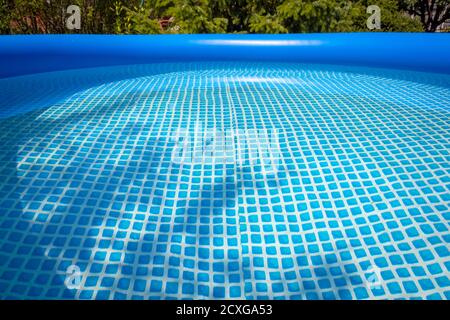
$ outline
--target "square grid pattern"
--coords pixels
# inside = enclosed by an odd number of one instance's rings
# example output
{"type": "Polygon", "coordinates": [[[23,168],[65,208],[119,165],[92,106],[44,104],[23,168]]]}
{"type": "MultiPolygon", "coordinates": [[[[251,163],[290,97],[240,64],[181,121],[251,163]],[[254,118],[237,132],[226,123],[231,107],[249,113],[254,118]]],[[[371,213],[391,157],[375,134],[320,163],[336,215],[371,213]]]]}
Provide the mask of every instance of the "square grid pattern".
{"type": "Polygon", "coordinates": [[[45,108],[7,117],[0,121],[0,298],[77,299],[372,299],[395,298],[450,299],[449,260],[450,146],[450,81],[448,77],[406,72],[283,64],[206,64],[185,67],[183,71],[171,66],[170,72],[129,78],[82,90],[45,108]],[[181,128],[192,131],[196,124],[220,130],[277,129],[281,158],[277,173],[265,175],[260,165],[212,163],[177,164],[171,160],[176,141],[171,137],[181,128]],[[68,288],[77,274],[76,288],[68,288]]]}

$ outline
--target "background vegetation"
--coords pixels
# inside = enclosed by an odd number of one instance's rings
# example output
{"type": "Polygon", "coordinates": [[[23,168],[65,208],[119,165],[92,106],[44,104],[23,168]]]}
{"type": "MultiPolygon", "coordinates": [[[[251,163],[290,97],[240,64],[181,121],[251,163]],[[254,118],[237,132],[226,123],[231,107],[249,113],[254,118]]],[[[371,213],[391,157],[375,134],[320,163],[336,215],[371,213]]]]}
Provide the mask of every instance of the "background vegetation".
{"type": "Polygon", "coordinates": [[[0,34],[72,33],[133,34],[190,33],[287,33],[368,31],[366,21],[369,15],[366,11],[367,5],[378,5],[381,9],[381,31],[435,31],[445,20],[450,19],[450,0],[267,0],[87,0],[0,0],[0,34]],[[70,31],[65,27],[66,9],[70,5],[78,5],[81,9],[81,30],[70,31]]]}

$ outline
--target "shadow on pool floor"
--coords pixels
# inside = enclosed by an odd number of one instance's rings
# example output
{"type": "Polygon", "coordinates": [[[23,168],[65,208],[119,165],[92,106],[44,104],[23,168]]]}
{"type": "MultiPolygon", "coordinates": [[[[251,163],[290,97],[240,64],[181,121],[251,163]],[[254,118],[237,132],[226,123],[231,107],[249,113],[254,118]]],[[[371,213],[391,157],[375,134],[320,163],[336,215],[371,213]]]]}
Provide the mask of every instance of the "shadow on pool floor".
{"type": "MultiPolygon", "coordinates": [[[[261,281],[253,278],[251,245],[242,242],[241,228],[245,231],[246,215],[239,215],[239,197],[242,193],[242,182],[234,179],[240,175],[238,168],[232,178],[226,176],[222,183],[200,185],[197,198],[185,197],[181,208],[164,205],[164,195],[160,205],[151,205],[152,195],[167,189],[167,180],[162,186],[158,180],[135,179],[136,174],[153,172],[163,159],[170,159],[172,150],[163,139],[150,139],[144,146],[132,148],[128,158],[132,160],[122,165],[112,166],[89,160],[89,151],[85,160],[70,162],[82,146],[60,150],[60,158],[70,161],[66,165],[42,163],[39,152],[55,151],[51,139],[62,139],[55,130],[71,128],[102,110],[96,109],[56,119],[40,117],[48,110],[44,109],[0,121],[2,148],[0,189],[2,212],[0,219],[2,239],[0,255],[2,262],[1,274],[3,298],[155,298],[219,298],[268,297],[267,293],[259,296],[256,288],[261,281]],[[65,272],[72,265],[77,265],[82,273],[81,290],[68,290],[64,283],[70,275],[65,272]],[[102,176],[104,188],[97,191],[95,180],[89,174],[89,167],[100,165],[99,170],[112,167],[102,176]],[[125,191],[134,185],[141,191],[150,191],[131,201],[126,199],[134,195],[125,191]],[[115,210],[113,205],[104,206],[103,201],[113,201],[113,194],[121,197],[121,209],[115,210]],[[107,177],[123,177],[132,174],[124,181],[107,182],[107,177]],[[141,164],[129,171],[128,164],[137,160],[141,164]],[[52,175],[56,173],[63,177],[52,181],[52,175]],[[162,141],[163,153],[155,151],[162,141]],[[83,207],[77,202],[97,204],[83,207]],[[27,161],[26,152],[36,157],[27,161]],[[213,205],[216,200],[222,202],[219,207],[213,205]],[[35,180],[42,172],[46,177],[35,180]],[[152,182],[150,188],[145,188],[146,182],[152,182]],[[78,186],[70,187],[74,181],[78,186]],[[43,210],[49,204],[52,208],[43,210]],[[125,210],[130,205],[133,210],[125,210]],[[62,190],[70,191],[65,195],[62,190]]],[[[285,297],[303,298],[300,279],[287,279],[282,276],[276,281],[286,292],[289,286],[296,290],[285,297]],[[296,281],[300,284],[297,289],[291,286],[296,281]]],[[[125,135],[139,136],[131,122],[128,127],[107,131],[103,139],[125,135]]],[[[321,298],[320,291],[312,281],[305,283],[311,296],[321,298]]],[[[331,282],[326,273],[322,281],[331,282]]],[[[283,274],[282,267],[275,272],[283,274]]]]}

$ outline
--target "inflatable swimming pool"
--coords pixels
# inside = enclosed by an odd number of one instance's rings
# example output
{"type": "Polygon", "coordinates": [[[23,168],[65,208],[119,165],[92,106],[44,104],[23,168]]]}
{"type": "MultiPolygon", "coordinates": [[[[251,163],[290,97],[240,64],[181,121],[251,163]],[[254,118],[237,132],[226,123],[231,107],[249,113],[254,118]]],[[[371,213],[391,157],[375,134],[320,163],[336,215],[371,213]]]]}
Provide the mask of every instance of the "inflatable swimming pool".
{"type": "Polygon", "coordinates": [[[449,268],[450,163],[450,35],[446,34],[362,34],[256,35],[102,36],[0,36],[0,298],[5,299],[444,299],[450,298],[449,268]]]}

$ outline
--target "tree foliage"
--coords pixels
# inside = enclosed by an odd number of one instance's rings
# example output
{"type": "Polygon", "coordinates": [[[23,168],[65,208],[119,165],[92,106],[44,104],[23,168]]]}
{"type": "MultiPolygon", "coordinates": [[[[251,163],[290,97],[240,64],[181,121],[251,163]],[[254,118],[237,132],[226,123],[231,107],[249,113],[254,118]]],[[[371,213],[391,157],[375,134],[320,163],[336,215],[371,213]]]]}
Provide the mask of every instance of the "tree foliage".
{"type": "Polygon", "coordinates": [[[359,19],[354,19],[354,28],[363,28],[358,30],[361,31],[367,30],[365,27],[365,22],[367,18],[366,8],[370,5],[377,5],[381,10],[381,31],[404,32],[417,32],[424,31],[424,28],[417,17],[411,16],[405,11],[400,10],[400,4],[398,0],[362,0],[358,2],[359,7],[356,15],[359,19]]]}
{"type": "Polygon", "coordinates": [[[355,18],[354,6],[351,2],[340,0],[289,0],[284,2],[276,9],[279,15],[283,24],[288,28],[289,32],[327,32],[352,31],[352,18],[355,18]]]}
{"type": "Polygon", "coordinates": [[[445,21],[450,19],[450,0],[433,0],[429,1],[417,0],[401,0],[399,7],[404,10],[418,17],[424,27],[425,31],[429,32],[433,32],[445,21]]]}
{"type": "Polygon", "coordinates": [[[450,19],[450,0],[0,0],[0,34],[73,33],[132,34],[193,33],[289,33],[370,31],[365,24],[369,15],[366,10],[368,5],[378,5],[381,9],[381,31],[435,31],[445,20],[450,19]],[[69,30],[64,26],[67,15],[65,8],[70,5],[78,5],[81,9],[81,30],[69,30]]]}

